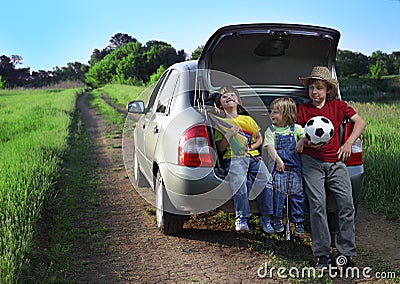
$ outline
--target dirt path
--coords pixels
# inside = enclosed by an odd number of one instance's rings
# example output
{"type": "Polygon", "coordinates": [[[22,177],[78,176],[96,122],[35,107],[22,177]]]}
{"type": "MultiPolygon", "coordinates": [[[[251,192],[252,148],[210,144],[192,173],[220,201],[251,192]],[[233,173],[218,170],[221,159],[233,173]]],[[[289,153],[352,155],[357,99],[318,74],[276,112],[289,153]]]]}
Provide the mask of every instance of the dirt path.
{"type": "Polygon", "coordinates": [[[365,249],[371,250],[376,257],[379,257],[388,262],[398,271],[400,271],[400,224],[388,221],[381,215],[372,213],[364,208],[360,208],[356,220],[356,238],[358,246],[365,249]]]}
{"type": "MultiPolygon", "coordinates": [[[[268,260],[269,255],[248,249],[248,245],[238,233],[203,229],[199,230],[189,229],[179,236],[166,236],[158,232],[154,223],[154,216],[147,214],[146,210],[152,207],[138,195],[127,177],[123,164],[121,145],[121,138],[104,138],[108,127],[102,118],[85,105],[84,96],[79,99],[78,106],[82,113],[84,121],[94,145],[93,159],[97,161],[98,170],[102,176],[102,182],[96,187],[101,200],[99,207],[99,222],[109,230],[101,241],[102,252],[86,259],[75,278],[80,283],[242,283],[270,283],[275,280],[257,277],[257,271],[261,264],[268,260]]],[[[399,232],[400,226],[386,221],[361,209],[357,221],[358,243],[391,263],[400,270],[399,249],[400,245],[399,232]]]]}

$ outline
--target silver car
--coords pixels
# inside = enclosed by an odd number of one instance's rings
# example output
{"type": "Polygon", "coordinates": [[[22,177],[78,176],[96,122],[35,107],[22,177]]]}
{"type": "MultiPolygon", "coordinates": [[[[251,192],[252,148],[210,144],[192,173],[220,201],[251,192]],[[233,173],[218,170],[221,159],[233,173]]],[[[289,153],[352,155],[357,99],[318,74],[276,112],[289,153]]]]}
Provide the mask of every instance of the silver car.
{"type": "MultiPolygon", "coordinates": [[[[147,104],[140,100],[128,102],[129,113],[140,114],[133,132],[133,180],[136,188],[147,186],[154,191],[157,221],[157,225],[164,234],[175,234],[182,231],[184,221],[191,215],[219,208],[233,213],[232,193],[222,165],[221,154],[217,152],[213,138],[214,126],[208,114],[217,112],[214,106],[214,98],[221,85],[232,85],[238,89],[246,112],[255,119],[264,132],[271,123],[268,114],[268,106],[273,99],[280,96],[290,96],[298,103],[308,101],[308,91],[299,81],[299,75],[308,74],[314,65],[326,65],[335,77],[335,59],[340,33],[334,29],[314,26],[291,24],[270,24],[266,23],[233,25],[220,28],[208,40],[198,61],[185,61],[170,66],[164,73],[153,89],[147,104]]],[[[354,153],[348,167],[352,182],[355,202],[361,189],[363,177],[362,150],[361,140],[357,140],[353,147],[354,153]]],[[[252,192],[250,198],[252,212],[257,213],[258,209],[255,200],[256,194],[252,192]]],[[[336,209],[334,200],[328,199],[328,210],[334,213],[336,209]]],[[[268,165],[268,158],[264,152],[263,157],[268,165]]]]}

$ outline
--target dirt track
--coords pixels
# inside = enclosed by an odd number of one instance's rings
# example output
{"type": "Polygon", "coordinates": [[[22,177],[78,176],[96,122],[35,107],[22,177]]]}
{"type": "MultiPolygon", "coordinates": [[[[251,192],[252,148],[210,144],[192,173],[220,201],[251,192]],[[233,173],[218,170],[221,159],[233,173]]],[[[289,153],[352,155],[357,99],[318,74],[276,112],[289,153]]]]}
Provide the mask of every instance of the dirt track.
{"type": "MultiPolygon", "coordinates": [[[[248,245],[238,233],[203,229],[188,229],[180,236],[166,236],[157,231],[153,217],[145,212],[151,206],[138,195],[127,177],[123,164],[121,147],[114,147],[121,144],[121,138],[104,138],[108,127],[102,118],[85,105],[84,96],[79,99],[78,106],[82,113],[83,119],[94,145],[93,159],[97,161],[98,170],[103,177],[97,188],[97,192],[101,198],[99,219],[102,224],[109,229],[101,243],[103,253],[90,255],[75,277],[78,283],[241,283],[273,283],[273,279],[262,279],[257,276],[257,269],[269,258],[266,254],[248,249],[248,245]]],[[[374,252],[400,270],[399,248],[400,244],[400,226],[373,215],[361,208],[357,220],[357,240],[359,245],[374,252]]],[[[82,243],[82,250],[92,249],[82,243]]]]}

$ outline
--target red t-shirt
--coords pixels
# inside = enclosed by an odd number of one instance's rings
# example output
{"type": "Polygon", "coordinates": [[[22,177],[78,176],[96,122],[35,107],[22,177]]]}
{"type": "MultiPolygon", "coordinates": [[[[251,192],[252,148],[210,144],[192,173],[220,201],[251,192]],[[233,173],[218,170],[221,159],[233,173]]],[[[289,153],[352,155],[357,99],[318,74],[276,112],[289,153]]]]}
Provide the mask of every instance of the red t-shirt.
{"type": "Polygon", "coordinates": [[[310,102],[298,105],[297,109],[298,111],[298,123],[304,127],[307,121],[311,118],[315,116],[324,116],[331,120],[334,126],[334,134],[327,144],[321,148],[317,149],[308,148],[304,147],[303,154],[306,154],[314,158],[324,162],[338,162],[338,157],[337,152],[340,146],[340,140],[338,132],[341,124],[344,118],[350,118],[356,114],[355,110],[345,102],[337,99],[326,101],[325,105],[320,109],[316,107],[310,102]]]}

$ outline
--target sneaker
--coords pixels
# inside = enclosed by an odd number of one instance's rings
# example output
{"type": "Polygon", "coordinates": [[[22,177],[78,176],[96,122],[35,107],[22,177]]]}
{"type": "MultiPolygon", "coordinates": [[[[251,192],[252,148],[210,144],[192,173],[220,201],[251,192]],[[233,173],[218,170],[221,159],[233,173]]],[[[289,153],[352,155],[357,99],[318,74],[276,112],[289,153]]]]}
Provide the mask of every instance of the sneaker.
{"type": "Polygon", "coordinates": [[[275,232],[273,227],[272,226],[269,221],[266,221],[262,216],[261,218],[260,216],[259,221],[262,226],[263,231],[268,234],[273,234],[275,232]]]}
{"type": "Polygon", "coordinates": [[[330,255],[321,255],[323,256],[319,256],[316,263],[315,268],[317,270],[329,269],[329,268],[331,265],[331,259],[330,255]]]}
{"type": "Polygon", "coordinates": [[[248,231],[249,229],[246,219],[242,218],[237,218],[239,219],[236,219],[235,223],[235,227],[236,231],[248,231]]]}
{"type": "Polygon", "coordinates": [[[295,226],[295,233],[301,235],[305,234],[305,231],[303,223],[296,223],[295,226]]]}
{"type": "Polygon", "coordinates": [[[276,233],[280,233],[284,231],[284,227],[282,221],[283,220],[277,220],[274,224],[274,229],[276,233]]]}
{"type": "Polygon", "coordinates": [[[340,255],[336,257],[336,265],[339,270],[346,269],[348,267],[354,267],[356,266],[351,256],[348,256],[340,255]]]}

